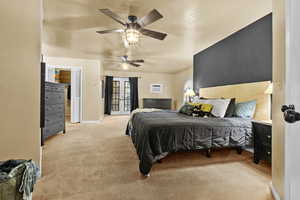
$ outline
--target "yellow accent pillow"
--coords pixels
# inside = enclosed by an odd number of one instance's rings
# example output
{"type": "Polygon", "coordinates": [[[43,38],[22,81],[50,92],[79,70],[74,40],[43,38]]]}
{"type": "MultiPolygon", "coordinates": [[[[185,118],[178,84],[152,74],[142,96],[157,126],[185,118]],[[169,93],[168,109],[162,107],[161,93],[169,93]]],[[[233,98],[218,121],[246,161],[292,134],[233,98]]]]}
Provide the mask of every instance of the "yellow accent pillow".
{"type": "Polygon", "coordinates": [[[195,107],[198,107],[202,105],[202,103],[191,103],[191,102],[187,104],[191,105],[195,107]]]}
{"type": "Polygon", "coordinates": [[[213,107],[213,105],[211,104],[201,104],[201,111],[210,113],[212,111],[213,107]]]}
{"type": "Polygon", "coordinates": [[[210,104],[198,103],[188,103],[191,105],[195,107],[200,107],[200,109],[201,111],[210,113],[212,111],[213,107],[214,106],[210,104]]]}

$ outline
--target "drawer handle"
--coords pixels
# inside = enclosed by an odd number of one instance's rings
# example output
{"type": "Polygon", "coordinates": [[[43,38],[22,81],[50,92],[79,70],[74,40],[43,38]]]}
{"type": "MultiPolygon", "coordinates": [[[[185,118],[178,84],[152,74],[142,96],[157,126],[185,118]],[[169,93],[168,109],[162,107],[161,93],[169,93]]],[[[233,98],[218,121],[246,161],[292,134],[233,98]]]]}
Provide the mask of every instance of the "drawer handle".
{"type": "Polygon", "coordinates": [[[266,137],[270,139],[272,137],[269,135],[266,137]]]}
{"type": "Polygon", "coordinates": [[[272,154],[270,153],[272,152],[267,152],[268,155],[272,154]]]}

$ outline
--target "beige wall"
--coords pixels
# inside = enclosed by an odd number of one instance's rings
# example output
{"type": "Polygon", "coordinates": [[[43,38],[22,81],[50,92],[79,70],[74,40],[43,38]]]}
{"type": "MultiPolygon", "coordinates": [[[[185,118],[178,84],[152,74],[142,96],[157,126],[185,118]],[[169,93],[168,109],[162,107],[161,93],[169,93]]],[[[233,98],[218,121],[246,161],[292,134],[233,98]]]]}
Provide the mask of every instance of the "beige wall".
{"type": "Polygon", "coordinates": [[[0,0],[0,25],[1,29],[0,40],[0,90],[1,94],[0,101],[0,108],[1,112],[0,119],[0,160],[23,158],[24,159],[33,159],[36,163],[40,163],[40,112],[40,74],[41,32],[41,0],[28,0],[24,1],[14,0],[0,0]]]}
{"type": "Polygon", "coordinates": [[[162,73],[147,73],[139,72],[119,71],[105,71],[104,74],[107,75],[118,77],[140,77],[139,82],[139,100],[140,98],[139,104],[141,108],[142,104],[142,99],[145,98],[170,98],[174,99],[173,94],[173,76],[172,74],[162,73]],[[163,91],[161,94],[153,93],[150,92],[150,85],[153,84],[163,84],[163,91]]]}
{"type": "Polygon", "coordinates": [[[272,183],[274,187],[277,191],[282,199],[284,199],[284,163],[285,159],[284,157],[285,141],[284,126],[284,122],[282,118],[282,114],[279,108],[284,104],[285,100],[285,93],[284,89],[285,85],[285,39],[285,0],[277,0],[273,2],[273,85],[274,89],[273,94],[272,117],[273,122],[272,133],[272,157],[272,183]]]}
{"type": "Polygon", "coordinates": [[[176,109],[180,109],[178,108],[183,104],[184,100],[184,95],[185,89],[189,88],[193,88],[193,68],[191,67],[183,71],[177,73],[173,75],[173,92],[175,101],[175,105],[176,109]]]}
{"type": "Polygon", "coordinates": [[[71,58],[49,57],[45,57],[45,61],[48,65],[53,66],[57,66],[64,67],[62,66],[75,67],[82,67],[83,71],[83,76],[82,80],[83,84],[83,121],[97,121],[103,119],[102,102],[100,94],[101,90],[100,85],[101,70],[102,66],[100,61],[98,60],[75,59],[71,58]]]}

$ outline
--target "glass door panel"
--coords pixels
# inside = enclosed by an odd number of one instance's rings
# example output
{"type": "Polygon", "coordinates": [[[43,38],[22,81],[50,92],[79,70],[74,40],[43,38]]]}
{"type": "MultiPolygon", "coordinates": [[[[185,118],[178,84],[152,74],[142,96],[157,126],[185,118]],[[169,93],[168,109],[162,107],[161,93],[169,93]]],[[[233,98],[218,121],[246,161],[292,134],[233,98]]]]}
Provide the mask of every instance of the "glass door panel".
{"type": "Polygon", "coordinates": [[[112,105],[111,107],[113,112],[119,112],[120,110],[120,105],[119,107],[120,103],[120,81],[113,80],[113,88],[112,101],[112,105]]]}
{"type": "Polygon", "coordinates": [[[130,88],[129,79],[127,78],[122,78],[114,77],[113,84],[112,106],[112,114],[129,114],[130,112],[130,88]]]}

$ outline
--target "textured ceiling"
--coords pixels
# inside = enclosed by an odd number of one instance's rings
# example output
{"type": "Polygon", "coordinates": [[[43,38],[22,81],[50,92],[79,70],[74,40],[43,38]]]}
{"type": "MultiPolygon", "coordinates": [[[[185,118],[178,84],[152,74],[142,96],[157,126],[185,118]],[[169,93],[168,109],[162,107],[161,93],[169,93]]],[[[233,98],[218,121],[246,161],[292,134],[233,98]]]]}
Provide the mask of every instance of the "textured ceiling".
{"type": "Polygon", "coordinates": [[[132,59],[145,59],[145,64],[140,68],[130,68],[131,71],[158,72],[174,73],[192,66],[194,54],[204,49],[235,32],[271,12],[272,8],[272,0],[163,0],[44,0],[44,20],[43,51],[44,55],[49,56],[70,57],[77,58],[102,59],[105,69],[116,70],[122,70],[118,64],[108,62],[113,58],[124,55],[127,52],[132,59]],[[119,33],[115,33],[103,35],[96,34],[96,30],[102,30],[114,28],[120,28],[123,26],[98,11],[99,8],[108,8],[118,14],[125,19],[131,14],[141,17],[145,15],[154,8],[155,8],[165,17],[146,27],[150,29],[168,33],[167,38],[163,41],[157,40],[144,36],[142,36],[139,46],[133,49],[126,49],[123,44],[119,33]]]}

